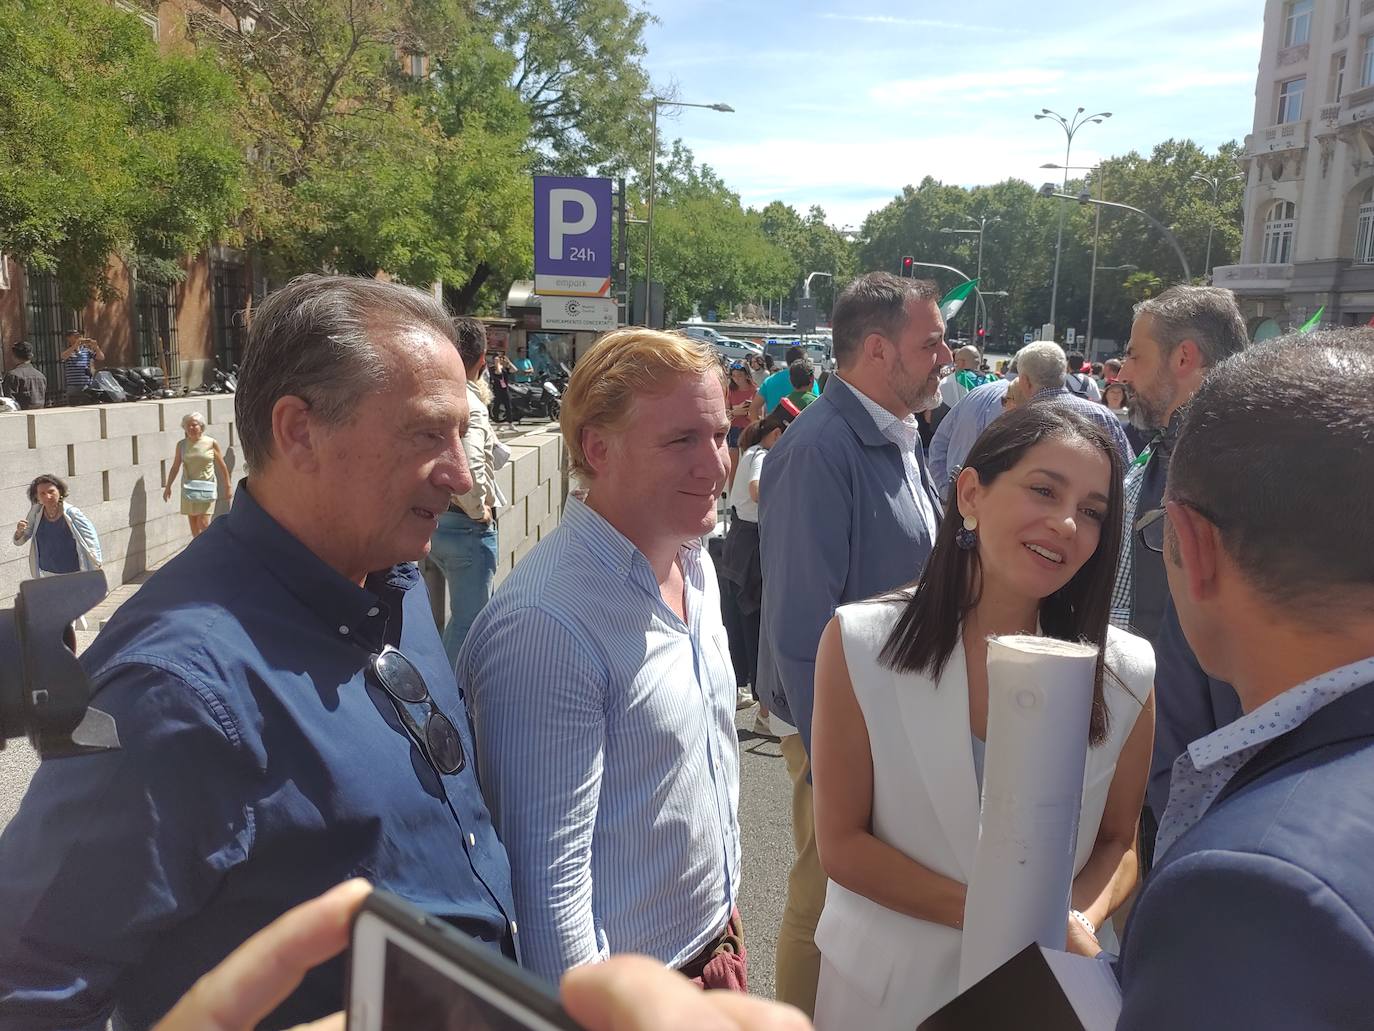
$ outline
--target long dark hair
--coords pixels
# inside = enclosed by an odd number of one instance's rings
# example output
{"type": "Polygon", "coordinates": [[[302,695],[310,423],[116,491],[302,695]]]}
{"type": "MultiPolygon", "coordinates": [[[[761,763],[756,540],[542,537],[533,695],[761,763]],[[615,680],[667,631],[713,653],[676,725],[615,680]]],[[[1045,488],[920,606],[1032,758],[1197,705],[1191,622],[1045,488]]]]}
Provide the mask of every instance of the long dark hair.
{"type": "MultiPolygon", "coordinates": [[[[1090,735],[1093,746],[1105,741],[1109,720],[1102,694],[1104,672],[1116,677],[1105,665],[1105,646],[1111,597],[1120,548],[1123,514],[1123,461],[1114,444],[1099,425],[1065,405],[1037,401],[997,418],[978,438],[963,467],[974,470],[985,488],[1018,463],[1032,447],[1051,439],[1082,439],[1106,455],[1111,469],[1107,508],[1096,550],[1063,588],[1041,601],[1039,615],[1045,635],[1071,641],[1086,641],[1099,647],[1090,735]]],[[[879,662],[898,672],[922,672],[938,681],[959,639],[965,617],[981,601],[982,571],[978,548],[963,551],[954,540],[963,520],[954,493],[931,552],[914,592],[879,654],[879,662]]]]}
{"type": "Polygon", "coordinates": [[[738,443],[738,450],[742,453],[757,444],[765,437],[775,430],[785,430],[793,418],[779,406],[769,415],[746,426],[741,433],[738,443]]]}

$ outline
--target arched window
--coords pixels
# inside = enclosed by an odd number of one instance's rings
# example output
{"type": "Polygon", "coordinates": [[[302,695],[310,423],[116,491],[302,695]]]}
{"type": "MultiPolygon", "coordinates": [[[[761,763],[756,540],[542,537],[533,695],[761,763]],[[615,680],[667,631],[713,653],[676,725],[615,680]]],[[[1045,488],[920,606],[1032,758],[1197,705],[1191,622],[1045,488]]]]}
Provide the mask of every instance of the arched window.
{"type": "Polygon", "coordinates": [[[1292,248],[1295,225],[1295,205],[1288,201],[1277,201],[1271,207],[1265,221],[1263,239],[1262,262],[1268,264],[1285,264],[1291,262],[1292,248]]]}
{"type": "Polygon", "coordinates": [[[1358,212],[1354,261],[1363,264],[1374,263],[1374,183],[1363,192],[1358,212]]]}

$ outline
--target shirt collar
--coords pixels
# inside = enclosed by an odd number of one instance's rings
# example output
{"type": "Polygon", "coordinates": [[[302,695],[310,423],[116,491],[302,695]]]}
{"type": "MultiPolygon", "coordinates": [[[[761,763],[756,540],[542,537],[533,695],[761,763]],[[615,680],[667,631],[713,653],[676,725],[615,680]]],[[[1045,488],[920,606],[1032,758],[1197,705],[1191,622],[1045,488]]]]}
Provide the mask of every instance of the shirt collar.
{"type": "MultiPolygon", "coordinates": [[[[586,503],[582,491],[568,494],[560,524],[571,534],[607,569],[619,576],[628,576],[637,559],[652,579],[652,570],[646,557],[629,539],[586,503]]],[[[701,545],[701,539],[695,538],[681,545],[679,552],[686,572],[689,565],[695,565],[701,545]]]]}
{"type": "Polygon", "coordinates": [[[1195,768],[1201,771],[1241,752],[1256,748],[1293,729],[1314,712],[1352,690],[1374,681],[1374,656],[1318,675],[1285,691],[1241,718],[1190,744],[1187,750],[1195,768]]]}
{"type": "Polygon", "coordinates": [[[366,646],[379,648],[383,642],[386,623],[392,608],[385,599],[389,594],[395,607],[400,607],[396,593],[408,591],[421,581],[416,563],[404,563],[368,574],[363,588],[330,567],[266,512],[254,499],[247,479],[241,481],[226,521],[228,532],[242,543],[287,590],[338,634],[357,637],[366,646]]]}
{"type": "Polygon", "coordinates": [[[1044,388],[1038,391],[1033,395],[1032,400],[1051,395],[1063,394],[1070,393],[1065,386],[1061,385],[1044,388]]]}
{"type": "Polygon", "coordinates": [[[917,429],[914,415],[909,415],[904,419],[899,418],[864,393],[837,373],[833,373],[831,378],[837,380],[852,392],[872,418],[876,426],[881,433],[887,435],[891,427],[895,425],[901,425],[910,429],[917,429]]]}

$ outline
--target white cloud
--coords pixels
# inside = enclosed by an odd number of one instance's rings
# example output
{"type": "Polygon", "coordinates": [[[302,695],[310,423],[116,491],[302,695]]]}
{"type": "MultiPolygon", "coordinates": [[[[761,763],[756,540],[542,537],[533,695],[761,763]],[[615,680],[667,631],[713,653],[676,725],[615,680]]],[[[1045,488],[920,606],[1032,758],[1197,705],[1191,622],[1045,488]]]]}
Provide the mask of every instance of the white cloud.
{"type": "Polygon", "coordinates": [[[1007,32],[1012,30],[992,26],[965,24],[940,20],[889,15],[859,14],[836,12],[824,12],[820,16],[824,20],[845,21],[871,25],[934,28],[973,32],[1007,32]]]}
{"type": "Polygon", "coordinates": [[[1041,92],[1057,92],[1057,84],[1065,78],[1065,72],[1055,69],[1026,67],[1000,70],[983,70],[917,79],[899,80],[873,85],[868,92],[870,99],[889,106],[923,106],[934,100],[956,100],[965,103],[1022,96],[1025,90],[1037,90],[1041,92]]]}

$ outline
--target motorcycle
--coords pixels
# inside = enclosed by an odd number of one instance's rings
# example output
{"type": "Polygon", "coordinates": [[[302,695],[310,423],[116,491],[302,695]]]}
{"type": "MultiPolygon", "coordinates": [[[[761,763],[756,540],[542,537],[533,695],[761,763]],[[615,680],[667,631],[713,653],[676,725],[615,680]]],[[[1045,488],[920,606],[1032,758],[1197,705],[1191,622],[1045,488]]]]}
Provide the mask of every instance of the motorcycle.
{"type": "Polygon", "coordinates": [[[491,412],[493,421],[517,422],[525,418],[537,418],[556,422],[560,413],[562,392],[553,377],[545,377],[537,388],[534,384],[511,383],[508,388],[511,408],[510,418],[503,418],[507,413],[500,411],[498,402],[492,401],[491,412]]]}
{"type": "Polygon", "coordinates": [[[188,391],[189,395],[198,396],[212,394],[234,393],[237,389],[237,378],[238,366],[234,365],[228,372],[216,367],[209,376],[204,379],[200,387],[188,391]]]}

